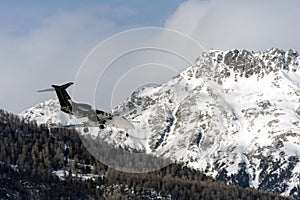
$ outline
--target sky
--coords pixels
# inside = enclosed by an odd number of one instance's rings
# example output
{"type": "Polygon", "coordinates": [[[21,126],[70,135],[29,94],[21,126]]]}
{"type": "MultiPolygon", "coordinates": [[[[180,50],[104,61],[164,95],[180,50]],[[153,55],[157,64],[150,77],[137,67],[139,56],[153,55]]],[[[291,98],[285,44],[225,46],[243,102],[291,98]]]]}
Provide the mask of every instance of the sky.
{"type": "MultiPolygon", "coordinates": [[[[300,20],[300,2],[296,0],[241,0],[166,0],[162,1],[132,0],[127,1],[115,0],[94,0],[36,1],[32,0],[26,1],[0,1],[0,108],[11,112],[18,113],[38,103],[54,97],[54,93],[40,94],[36,90],[47,88],[52,84],[59,84],[71,81],[75,81],[83,65],[95,47],[108,41],[110,52],[124,47],[128,49],[132,48],[132,40],[134,44],[147,36],[146,31],[138,35],[134,34],[126,37],[137,37],[128,41],[124,38],[122,45],[110,39],[116,35],[136,28],[151,27],[166,28],[179,31],[170,35],[185,35],[186,40],[193,40],[201,46],[203,50],[215,49],[226,50],[235,48],[262,51],[273,47],[277,47],[285,50],[292,49],[299,50],[300,42],[299,38],[300,20]]],[[[178,56],[169,57],[174,49],[187,57],[196,57],[201,54],[201,49],[184,47],[176,38],[169,37],[170,32],[168,32],[167,46],[175,44],[167,53],[158,55],[157,51],[148,53],[148,51],[133,53],[111,66],[112,70],[106,74],[106,79],[100,80],[105,82],[100,89],[97,106],[106,109],[115,105],[131,93],[134,88],[139,88],[145,79],[144,84],[167,81],[172,76],[187,66],[188,62],[182,63],[175,61],[178,56]],[[116,97],[110,102],[106,101],[100,102],[102,96],[116,97]],[[125,85],[130,82],[121,82],[127,78],[131,80],[130,85],[125,85]],[[136,73],[125,77],[134,68],[136,73]],[[122,65],[127,66],[127,71],[120,70],[122,65]],[[180,63],[182,68],[174,67],[175,63],[180,63]],[[128,67],[135,60],[134,66],[128,67]],[[113,79],[113,74],[119,79],[113,79]],[[159,61],[165,59],[169,62],[159,61]],[[138,73],[139,69],[144,73],[138,73]],[[147,60],[143,64],[143,59],[147,60]],[[124,87],[119,87],[116,83],[124,87]]],[[[155,41],[163,41],[164,34],[156,35],[155,41]]],[[[104,58],[109,57],[109,52],[103,51],[101,56],[104,58]]],[[[84,101],[84,95],[77,99],[84,101]]]]}

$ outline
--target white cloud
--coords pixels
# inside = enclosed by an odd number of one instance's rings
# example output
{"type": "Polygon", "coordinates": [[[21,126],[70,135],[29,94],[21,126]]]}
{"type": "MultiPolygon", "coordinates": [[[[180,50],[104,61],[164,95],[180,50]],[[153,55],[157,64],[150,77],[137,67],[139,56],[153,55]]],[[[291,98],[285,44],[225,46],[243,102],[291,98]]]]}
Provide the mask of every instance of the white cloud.
{"type": "MultiPolygon", "coordinates": [[[[136,19],[137,11],[137,6],[129,7],[125,4],[118,5],[101,3],[96,5],[85,4],[77,5],[75,9],[65,9],[59,10],[43,8],[49,14],[44,14],[39,7],[33,8],[29,11],[25,11],[18,14],[22,7],[16,7],[11,11],[19,17],[14,17],[8,12],[5,14],[0,14],[8,19],[1,18],[0,23],[0,27],[3,31],[0,34],[0,103],[1,107],[10,111],[19,112],[28,107],[55,96],[54,94],[37,94],[36,90],[48,88],[50,84],[57,84],[69,81],[74,81],[78,69],[81,64],[92,48],[110,36],[123,30],[136,26],[148,17],[140,20],[136,19]],[[14,24],[13,28],[10,24],[14,24]],[[24,27],[23,32],[21,27],[24,27]]],[[[110,44],[109,50],[119,49],[120,44],[110,44]]],[[[86,101],[85,95],[83,97],[76,99],[86,101]]],[[[102,67],[103,62],[99,61],[99,67],[102,67]]],[[[130,95],[130,90],[128,92],[123,95],[130,95]]],[[[107,55],[107,49],[102,53],[107,55]]]]}
{"type": "Polygon", "coordinates": [[[113,22],[101,18],[97,18],[94,13],[80,12],[82,13],[76,13],[58,14],[42,19],[39,26],[33,28],[28,32],[20,36],[5,34],[0,35],[0,103],[1,107],[10,111],[19,112],[26,108],[53,96],[53,94],[46,95],[44,94],[37,94],[36,90],[46,87],[53,83],[61,83],[73,80],[82,61],[91,49],[98,43],[110,35],[121,30],[121,27],[116,26],[113,22]],[[22,103],[19,102],[22,98],[22,103]]]}
{"type": "Polygon", "coordinates": [[[254,50],[264,50],[273,47],[288,49],[289,48],[299,49],[300,41],[298,38],[300,27],[300,2],[296,0],[291,0],[287,1],[281,0],[266,0],[262,1],[256,0],[249,1],[231,0],[206,0],[200,1],[193,0],[183,3],[171,17],[166,21],[166,26],[183,32],[190,35],[202,44],[208,49],[220,49],[225,50],[235,48],[254,50]]]}

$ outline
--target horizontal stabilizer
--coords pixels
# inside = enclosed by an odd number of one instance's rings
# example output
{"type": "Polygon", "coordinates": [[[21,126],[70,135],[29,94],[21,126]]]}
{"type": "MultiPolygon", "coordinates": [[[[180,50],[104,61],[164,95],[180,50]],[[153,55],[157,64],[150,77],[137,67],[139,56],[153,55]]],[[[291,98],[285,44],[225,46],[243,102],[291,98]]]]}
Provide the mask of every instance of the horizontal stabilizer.
{"type": "Polygon", "coordinates": [[[56,90],[53,88],[48,88],[50,89],[39,90],[36,92],[51,92],[56,90]]]}
{"type": "Polygon", "coordinates": [[[73,82],[68,82],[70,83],[67,83],[63,85],[52,85],[53,88],[63,90],[67,89],[69,86],[73,85],[73,82]]]}
{"type": "Polygon", "coordinates": [[[49,124],[48,127],[51,128],[68,128],[75,127],[73,128],[80,127],[85,127],[85,124],[72,124],[64,125],[58,124],[60,125],[54,124],[49,124]]]}

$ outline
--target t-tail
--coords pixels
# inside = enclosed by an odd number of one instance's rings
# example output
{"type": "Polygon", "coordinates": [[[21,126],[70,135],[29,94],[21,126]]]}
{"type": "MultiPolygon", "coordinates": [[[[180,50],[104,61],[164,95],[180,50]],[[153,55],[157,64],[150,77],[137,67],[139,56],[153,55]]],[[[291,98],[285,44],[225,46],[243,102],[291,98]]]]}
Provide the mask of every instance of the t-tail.
{"type": "Polygon", "coordinates": [[[61,107],[61,111],[65,112],[69,114],[72,114],[72,102],[71,98],[67,92],[66,89],[74,83],[70,82],[63,85],[52,85],[56,93],[59,100],[60,105],[61,107]]]}

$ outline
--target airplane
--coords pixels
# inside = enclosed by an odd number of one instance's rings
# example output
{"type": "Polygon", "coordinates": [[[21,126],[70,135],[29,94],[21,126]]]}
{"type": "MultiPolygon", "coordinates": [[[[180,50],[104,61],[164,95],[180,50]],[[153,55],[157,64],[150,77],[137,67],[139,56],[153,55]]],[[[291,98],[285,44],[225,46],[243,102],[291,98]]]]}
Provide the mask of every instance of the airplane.
{"type": "Polygon", "coordinates": [[[63,127],[70,127],[70,126],[74,127],[78,126],[89,127],[98,127],[103,130],[106,126],[112,126],[123,129],[127,130],[134,129],[134,125],[129,121],[125,117],[117,115],[113,115],[110,113],[102,111],[97,109],[93,109],[91,105],[83,103],[78,103],[73,101],[66,90],[70,86],[74,83],[70,82],[62,85],[52,85],[52,88],[43,90],[39,90],[38,92],[42,92],[55,91],[59,101],[61,111],[70,115],[74,116],[82,122],[82,124],[66,125],[63,127]]]}

